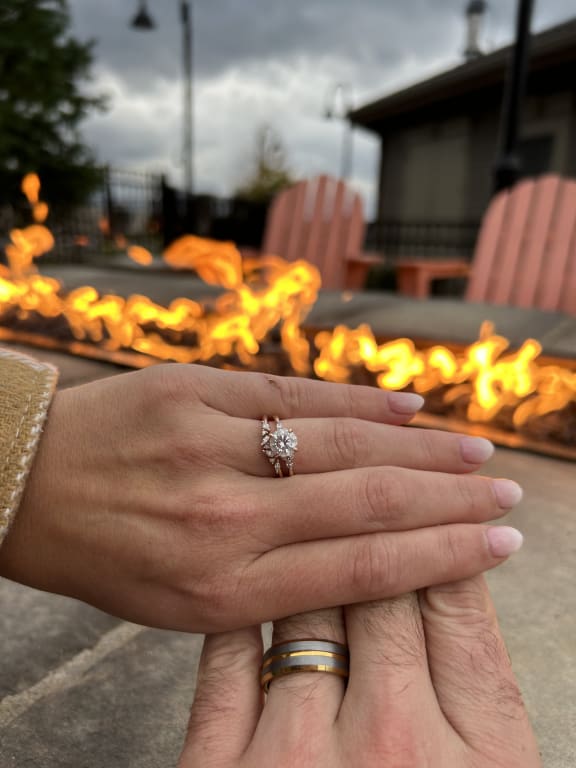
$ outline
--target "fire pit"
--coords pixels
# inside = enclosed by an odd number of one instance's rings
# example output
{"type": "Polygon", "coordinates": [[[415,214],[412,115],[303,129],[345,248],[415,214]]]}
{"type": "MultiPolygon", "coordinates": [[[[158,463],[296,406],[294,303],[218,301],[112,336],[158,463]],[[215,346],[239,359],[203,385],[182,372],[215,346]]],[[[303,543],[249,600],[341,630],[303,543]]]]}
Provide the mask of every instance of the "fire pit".
{"type": "MultiPolygon", "coordinates": [[[[320,278],[316,268],[303,261],[288,263],[274,257],[244,262],[234,245],[187,236],[174,243],[164,254],[164,261],[176,269],[192,269],[208,283],[224,290],[218,298],[203,303],[180,297],[164,306],[143,295],[102,295],[91,285],[66,292],[58,280],[38,274],[34,261],[54,246],[53,237],[44,224],[49,207],[41,201],[38,177],[26,177],[22,188],[31,203],[35,224],[13,232],[6,252],[9,267],[0,267],[0,339],[41,346],[139,368],[165,359],[287,374],[308,375],[336,382],[370,383],[387,389],[416,391],[426,396],[426,410],[417,423],[488,436],[500,444],[540,451],[567,458],[576,459],[576,361],[543,358],[541,344],[529,338],[514,351],[487,321],[481,328],[478,340],[469,346],[377,337],[369,326],[325,328],[306,326],[306,317],[319,296],[320,278]]],[[[129,255],[141,265],[152,262],[152,255],[126,242],[129,255]]]]}

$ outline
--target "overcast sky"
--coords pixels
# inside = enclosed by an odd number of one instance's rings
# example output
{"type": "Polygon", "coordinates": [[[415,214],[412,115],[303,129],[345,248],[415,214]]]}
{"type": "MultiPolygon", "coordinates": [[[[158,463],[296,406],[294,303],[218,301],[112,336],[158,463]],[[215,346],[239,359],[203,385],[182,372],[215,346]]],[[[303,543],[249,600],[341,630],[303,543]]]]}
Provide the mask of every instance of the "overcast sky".
{"type": "MultiPolygon", "coordinates": [[[[355,107],[462,62],[465,35],[464,0],[193,0],[194,30],[195,173],[197,191],[227,195],[247,176],[257,126],[268,123],[280,132],[287,150],[290,166],[296,175],[307,176],[319,172],[340,173],[343,122],[323,119],[324,108],[336,83],[348,83],[355,107]]],[[[148,10],[157,23],[156,31],[144,33],[131,30],[128,23],[137,10],[139,0],[69,0],[76,35],[96,41],[93,89],[109,94],[111,110],[86,121],[83,133],[101,161],[120,168],[166,171],[174,182],[181,180],[182,50],[178,0],[147,0],[148,10]]],[[[355,186],[364,193],[371,209],[378,161],[377,142],[369,134],[356,131],[353,174],[355,186]]],[[[492,0],[483,32],[484,47],[489,51],[511,41],[514,30],[516,0],[492,0]]],[[[573,0],[536,0],[535,30],[543,29],[576,15],[573,0]]]]}

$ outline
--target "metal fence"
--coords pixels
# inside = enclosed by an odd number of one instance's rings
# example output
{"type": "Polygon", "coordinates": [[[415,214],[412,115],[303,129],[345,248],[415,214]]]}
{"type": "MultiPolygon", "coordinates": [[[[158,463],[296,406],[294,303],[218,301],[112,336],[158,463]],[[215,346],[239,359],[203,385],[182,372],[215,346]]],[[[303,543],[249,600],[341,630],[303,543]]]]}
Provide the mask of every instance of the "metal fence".
{"type": "MultiPolygon", "coordinates": [[[[129,243],[140,245],[159,255],[165,246],[181,235],[191,232],[203,236],[232,241],[241,246],[258,247],[261,243],[266,221],[267,205],[234,198],[222,198],[206,195],[197,195],[192,198],[170,186],[162,175],[106,168],[101,173],[101,183],[84,206],[58,213],[55,208],[47,223],[56,238],[56,248],[43,259],[61,262],[109,262],[125,253],[129,243]]],[[[384,219],[370,223],[367,228],[366,248],[384,253],[388,267],[401,257],[449,257],[470,258],[473,252],[479,226],[479,221],[401,221],[384,219]]],[[[0,211],[0,240],[6,242],[13,223],[8,210],[0,211]]]]}
{"type": "MultiPolygon", "coordinates": [[[[100,173],[100,182],[84,205],[72,207],[52,206],[46,224],[55,236],[55,248],[43,257],[43,261],[74,262],[92,261],[96,259],[105,259],[113,255],[124,252],[130,243],[138,244],[153,250],[160,250],[162,246],[162,229],[163,181],[160,175],[105,168],[100,173]]],[[[3,244],[8,243],[10,230],[16,227],[25,225],[30,216],[23,205],[19,204],[15,208],[7,207],[0,211],[0,239],[3,244]]]]}
{"type": "Polygon", "coordinates": [[[183,192],[169,185],[162,175],[149,174],[108,168],[103,170],[101,184],[86,205],[49,219],[48,224],[56,236],[56,247],[46,259],[62,262],[107,262],[125,252],[128,245],[133,244],[143,246],[158,256],[166,246],[178,237],[188,233],[234,241],[240,245],[260,246],[268,207],[258,203],[205,195],[188,196],[183,192]]]}
{"type": "Polygon", "coordinates": [[[86,205],[71,210],[49,223],[56,236],[56,246],[49,258],[61,261],[82,261],[97,258],[105,259],[115,254],[124,252],[130,243],[141,245],[153,251],[158,250],[162,244],[162,177],[158,175],[105,168],[102,174],[102,182],[86,205]]]}
{"type": "Polygon", "coordinates": [[[395,261],[403,257],[434,258],[472,258],[480,223],[479,221],[430,221],[418,220],[412,221],[380,220],[369,224],[367,235],[367,248],[385,253],[387,261],[395,261]]]}

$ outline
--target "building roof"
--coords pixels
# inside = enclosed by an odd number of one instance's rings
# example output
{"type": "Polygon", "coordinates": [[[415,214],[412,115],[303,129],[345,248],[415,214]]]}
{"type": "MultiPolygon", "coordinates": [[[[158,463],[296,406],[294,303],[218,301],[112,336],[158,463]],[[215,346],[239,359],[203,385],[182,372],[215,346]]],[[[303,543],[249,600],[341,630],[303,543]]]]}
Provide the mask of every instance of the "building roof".
{"type": "MultiPolygon", "coordinates": [[[[429,79],[417,83],[405,89],[398,91],[350,112],[349,117],[352,123],[368,128],[373,128],[385,118],[408,114],[439,102],[456,98],[461,95],[492,86],[502,85],[513,46],[509,45],[494,52],[469,61],[429,79]]],[[[576,18],[533,36],[531,47],[530,66],[531,71],[553,67],[561,62],[576,58],[576,18]]]]}

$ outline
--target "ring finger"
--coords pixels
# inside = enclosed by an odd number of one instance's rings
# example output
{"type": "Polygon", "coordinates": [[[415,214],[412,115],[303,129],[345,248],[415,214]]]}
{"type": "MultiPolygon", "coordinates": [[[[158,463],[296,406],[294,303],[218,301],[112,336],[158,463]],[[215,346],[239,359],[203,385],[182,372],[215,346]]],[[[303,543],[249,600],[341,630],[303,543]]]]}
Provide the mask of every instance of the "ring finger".
{"type": "MultiPolygon", "coordinates": [[[[271,680],[263,717],[262,727],[267,728],[267,722],[272,723],[282,722],[286,737],[292,740],[307,729],[312,732],[311,723],[316,723],[320,728],[327,729],[334,724],[341,705],[345,689],[345,680],[340,676],[324,672],[299,672],[276,677],[271,680]]],[[[274,622],[272,642],[274,646],[292,641],[305,640],[318,640],[329,641],[345,645],[347,641],[342,608],[332,608],[294,616],[274,622]]]]}
{"type": "MultiPolygon", "coordinates": [[[[438,471],[463,473],[475,471],[493,455],[494,447],[488,440],[439,431],[403,427],[351,418],[313,418],[281,421],[282,429],[289,430],[297,437],[298,445],[295,455],[295,471],[299,474],[322,473],[346,469],[387,465],[438,471]]],[[[223,425],[227,436],[220,449],[220,457],[226,465],[252,475],[267,477],[273,476],[273,470],[258,446],[262,433],[261,423],[246,419],[236,419],[232,440],[229,421],[223,425]],[[246,450],[246,446],[254,446],[253,450],[246,450]]],[[[275,433],[277,427],[271,422],[271,435],[275,433]]]]}

